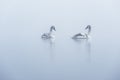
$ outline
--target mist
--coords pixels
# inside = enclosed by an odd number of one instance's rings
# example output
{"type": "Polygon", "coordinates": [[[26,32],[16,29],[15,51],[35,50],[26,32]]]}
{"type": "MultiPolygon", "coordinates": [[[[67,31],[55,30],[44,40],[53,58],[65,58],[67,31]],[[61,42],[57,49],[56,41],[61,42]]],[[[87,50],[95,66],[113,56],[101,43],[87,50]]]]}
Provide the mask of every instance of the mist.
{"type": "Polygon", "coordinates": [[[120,17],[120,0],[1,0],[0,3],[0,76],[0,80],[119,80],[120,70],[120,37],[119,39],[120,31],[120,23],[119,25],[120,17]],[[92,39],[84,40],[74,40],[70,38],[77,33],[84,32],[84,28],[88,25],[92,25],[92,30],[90,35],[92,39]],[[52,25],[54,25],[56,29],[55,33],[54,31],[55,39],[51,41],[50,39],[46,40],[41,39],[41,35],[44,33],[49,32],[49,30],[52,25]]]}

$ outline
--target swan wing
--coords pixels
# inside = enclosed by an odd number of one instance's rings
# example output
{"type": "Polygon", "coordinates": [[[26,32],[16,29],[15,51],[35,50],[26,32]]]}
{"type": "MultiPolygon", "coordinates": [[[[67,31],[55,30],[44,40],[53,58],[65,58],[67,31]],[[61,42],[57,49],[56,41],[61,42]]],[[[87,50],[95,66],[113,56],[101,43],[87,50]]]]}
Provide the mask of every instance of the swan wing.
{"type": "Polygon", "coordinates": [[[87,39],[86,34],[83,33],[79,33],[75,35],[71,38],[76,39],[86,39],[86,37],[87,39]]]}
{"type": "Polygon", "coordinates": [[[41,38],[45,38],[46,39],[50,38],[50,34],[48,33],[44,33],[41,37],[41,38]]]}

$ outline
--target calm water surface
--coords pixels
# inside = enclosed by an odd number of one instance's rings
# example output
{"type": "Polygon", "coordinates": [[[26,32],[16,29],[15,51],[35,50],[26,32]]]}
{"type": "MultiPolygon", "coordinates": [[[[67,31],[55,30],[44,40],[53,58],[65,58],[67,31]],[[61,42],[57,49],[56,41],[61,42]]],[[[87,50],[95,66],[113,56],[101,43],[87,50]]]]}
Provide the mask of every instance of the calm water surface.
{"type": "Polygon", "coordinates": [[[120,80],[120,37],[119,39],[120,31],[120,25],[119,23],[120,19],[119,0],[102,0],[98,1],[92,0],[87,0],[83,1],[79,0],[72,1],[64,0],[58,1],[52,0],[48,1],[36,0],[35,1],[31,0],[24,0],[18,1],[14,0],[8,1],[10,0],[2,0],[0,3],[0,61],[0,80],[120,80]],[[92,27],[91,39],[85,40],[74,40],[70,38],[74,35],[79,32],[83,32],[85,28],[89,23],[92,27]],[[57,30],[54,34],[56,36],[54,40],[41,40],[41,33],[48,32],[51,25],[55,25],[57,30]]]}

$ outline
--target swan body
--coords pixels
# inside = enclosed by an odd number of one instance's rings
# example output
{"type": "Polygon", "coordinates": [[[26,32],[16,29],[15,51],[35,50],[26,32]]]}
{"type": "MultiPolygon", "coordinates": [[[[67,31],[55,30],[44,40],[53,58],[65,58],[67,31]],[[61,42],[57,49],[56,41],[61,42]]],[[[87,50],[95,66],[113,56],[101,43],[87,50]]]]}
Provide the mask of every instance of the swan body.
{"type": "Polygon", "coordinates": [[[52,34],[54,29],[54,31],[56,31],[55,26],[51,26],[50,28],[50,32],[49,33],[45,33],[40,37],[43,39],[49,39],[54,38],[54,35],[52,34]]]}
{"type": "Polygon", "coordinates": [[[76,34],[71,38],[76,39],[84,39],[88,38],[88,35],[84,33],[80,33],[76,34]]]}
{"type": "Polygon", "coordinates": [[[91,26],[89,25],[84,29],[87,30],[88,28],[88,32],[86,33],[80,33],[76,34],[71,38],[74,39],[87,39],[91,37],[89,36],[91,32],[91,26]]]}

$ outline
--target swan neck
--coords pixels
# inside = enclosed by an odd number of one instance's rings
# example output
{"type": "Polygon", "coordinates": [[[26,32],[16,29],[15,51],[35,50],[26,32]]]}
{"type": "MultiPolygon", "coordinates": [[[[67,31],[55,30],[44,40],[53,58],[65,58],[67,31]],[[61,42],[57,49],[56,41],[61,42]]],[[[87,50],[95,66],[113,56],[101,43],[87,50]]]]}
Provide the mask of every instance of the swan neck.
{"type": "Polygon", "coordinates": [[[88,34],[87,32],[88,36],[91,32],[91,29],[88,29],[88,34]]]}
{"type": "Polygon", "coordinates": [[[49,33],[52,34],[53,31],[51,29],[49,33]]]}

